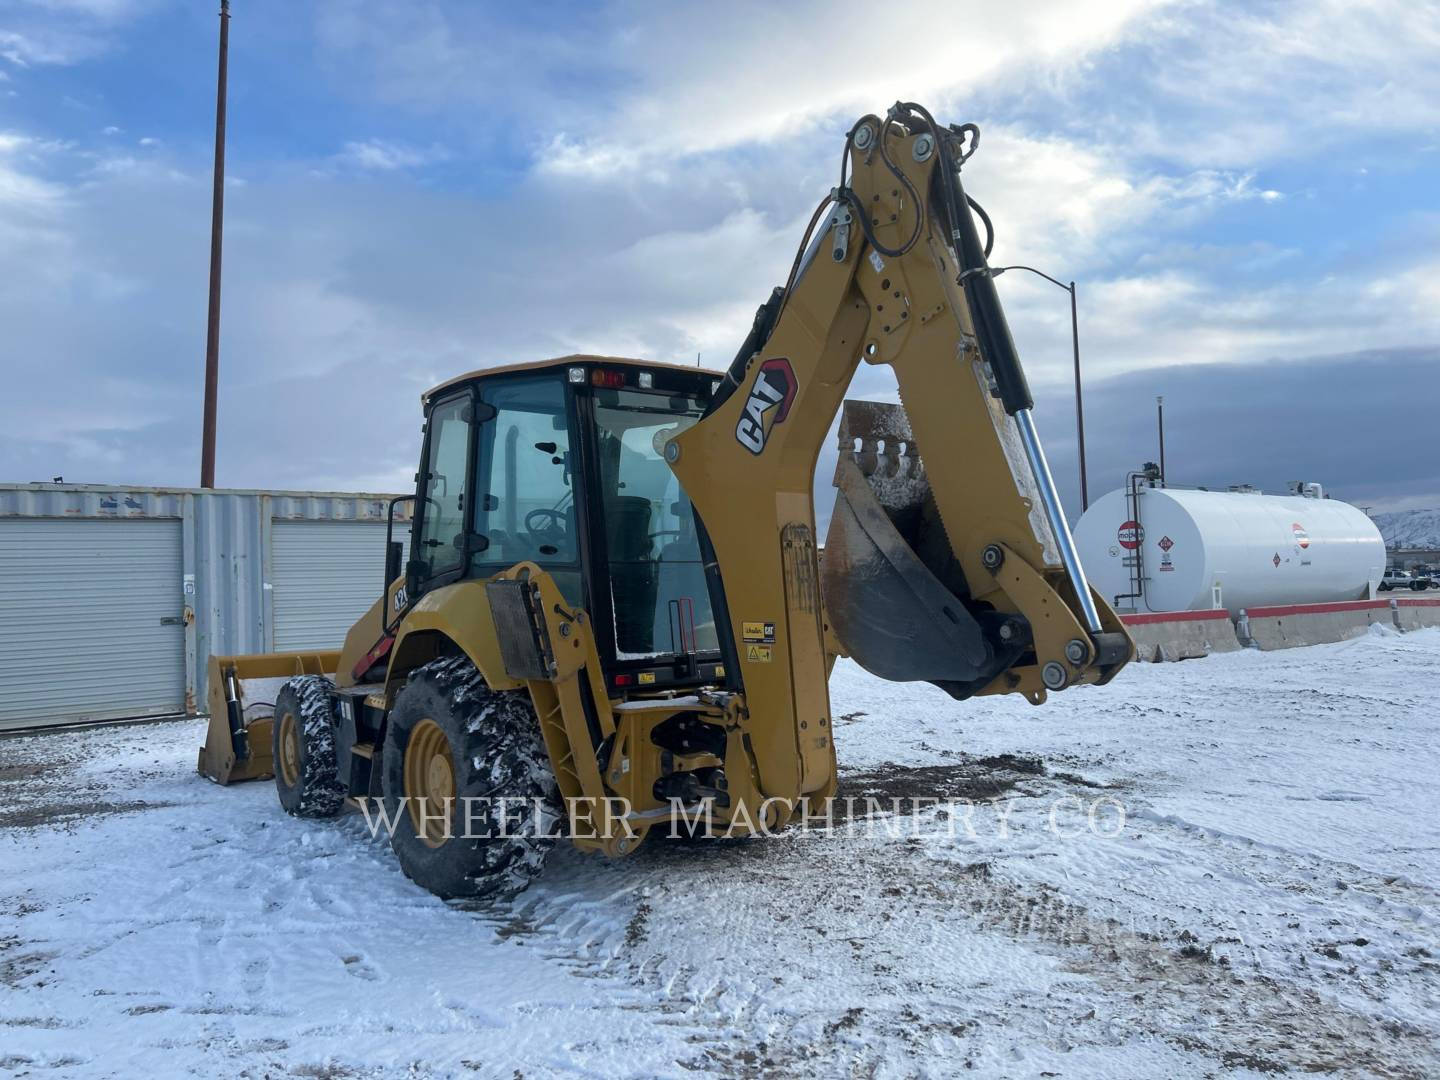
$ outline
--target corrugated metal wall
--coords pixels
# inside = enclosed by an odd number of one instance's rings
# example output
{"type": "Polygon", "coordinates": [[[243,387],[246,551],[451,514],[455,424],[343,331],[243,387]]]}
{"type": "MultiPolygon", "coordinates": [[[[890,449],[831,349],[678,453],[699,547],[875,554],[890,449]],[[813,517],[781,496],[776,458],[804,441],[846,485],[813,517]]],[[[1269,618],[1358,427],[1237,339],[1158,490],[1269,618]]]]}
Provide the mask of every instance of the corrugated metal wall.
{"type": "Polygon", "coordinates": [[[272,524],[272,569],[273,639],[275,651],[334,648],[357,619],[382,595],[384,584],[384,531],[367,522],[298,520],[277,520],[272,524]]]}
{"type": "MultiPolygon", "coordinates": [[[[144,577],[147,590],[183,620],[174,632],[183,636],[183,708],[192,713],[205,710],[206,669],[209,656],[276,651],[273,562],[275,523],[343,522],[356,538],[373,529],[373,545],[351,543],[346,568],[338,579],[325,560],[323,548],[315,551],[317,588],[304,601],[330,607],[330,620],[362,590],[379,594],[388,495],[366,494],[134,488],[46,484],[42,485],[0,485],[0,544],[15,544],[0,570],[28,576],[38,547],[18,522],[47,521],[60,528],[68,521],[174,521],[178,527],[178,547],[165,561],[177,561],[169,576],[144,577]],[[363,584],[348,578],[365,561],[354,554],[367,545],[374,554],[374,566],[364,569],[363,584]],[[31,552],[31,564],[22,564],[17,552],[31,552]],[[337,608],[332,602],[333,591],[345,594],[337,608]]],[[[120,611],[139,606],[123,599],[124,583],[110,580],[127,572],[121,544],[120,562],[107,565],[102,575],[75,584],[69,598],[82,604],[86,594],[95,594],[95,609],[121,596],[120,611]]],[[[37,594],[0,592],[0,626],[24,628],[54,617],[33,602],[55,591],[42,586],[37,594]]],[[[61,696],[75,678],[63,667],[49,674],[33,673],[42,687],[49,679],[61,696]]],[[[122,701],[127,669],[135,668],[131,683],[140,683],[138,660],[113,664],[118,699],[122,701]]],[[[402,503],[396,514],[397,539],[408,540],[409,506],[402,503]]],[[[82,551],[111,534],[91,533],[87,541],[81,525],[72,536],[82,551]]],[[[137,564],[128,571],[135,577],[157,573],[155,560],[147,555],[143,573],[137,564]]],[[[53,709],[33,719],[60,723],[66,718],[53,709]]],[[[285,569],[293,581],[306,571],[292,559],[285,569]]],[[[13,655],[1,652],[7,673],[14,668],[13,655]]],[[[44,697],[21,711],[45,710],[44,697]]],[[[141,643],[138,647],[145,656],[155,647],[141,643]]],[[[327,647],[339,648],[343,632],[327,647]]],[[[134,712],[110,712],[106,715],[138,715],[134,712]]],[[[18,716],[10,720],[12,726],[26,721],[18,716]]]]}

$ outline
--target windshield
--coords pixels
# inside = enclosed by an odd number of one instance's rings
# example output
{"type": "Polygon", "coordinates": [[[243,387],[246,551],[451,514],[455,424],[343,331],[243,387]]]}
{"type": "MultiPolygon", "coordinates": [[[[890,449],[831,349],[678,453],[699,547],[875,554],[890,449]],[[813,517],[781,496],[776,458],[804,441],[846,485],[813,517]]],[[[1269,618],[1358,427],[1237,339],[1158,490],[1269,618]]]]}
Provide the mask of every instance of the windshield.
{"type": "Polygon", "coordinates": [[[626,390],[600,389],[595,398],[606,546],[614,615],[617,659],[637,659],[669,654],[718,652],[718,641],[691,505],[663,456],[665,441],[697,423],[704,407],[692,398],[626,390]]]}

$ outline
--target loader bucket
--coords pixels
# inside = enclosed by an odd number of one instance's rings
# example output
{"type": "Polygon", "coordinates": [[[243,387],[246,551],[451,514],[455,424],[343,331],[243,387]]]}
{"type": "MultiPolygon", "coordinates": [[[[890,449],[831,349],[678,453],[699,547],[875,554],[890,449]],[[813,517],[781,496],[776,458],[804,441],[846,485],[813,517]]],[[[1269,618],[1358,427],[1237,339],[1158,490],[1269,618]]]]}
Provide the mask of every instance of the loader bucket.
{"type": "Polygon", "coordinates": [[[200,748],[197,769],[202,775],[222,785],[274,775],[272,752],[273,707],[276,695],[291,677],[304,674],[334,674],[340,661],[338,651],[299,654],[261,654],[227,657],[211,656],[208,667],[208,693],[209,725],[205,744],[200,748]]]}
{"type": "Polygon", "coordinates": [[[980,624],[960,598],[969,594],[940,519],[908,419],[901,406],[865,401],[845,401],[840,426],[840,458],[835,475],[836,499],[822,559],[822,589],[829,623],[850,656],[872,673],[891,681],[932,681],[952,692],[990,678],[1009,659],[997,657],[980,624]]]}

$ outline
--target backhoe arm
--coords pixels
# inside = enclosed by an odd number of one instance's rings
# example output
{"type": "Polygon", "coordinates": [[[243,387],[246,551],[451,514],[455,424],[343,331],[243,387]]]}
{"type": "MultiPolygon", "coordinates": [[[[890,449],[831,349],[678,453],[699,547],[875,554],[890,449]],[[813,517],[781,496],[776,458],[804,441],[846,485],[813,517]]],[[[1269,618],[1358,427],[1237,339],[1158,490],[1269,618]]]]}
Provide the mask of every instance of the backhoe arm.
{"type": "Polygon", "coordinates": [[[840,184],[815,213],[786,287],[763,306],[706,419],[668,444],[667,457],[698,512],[728,667],[743,689],[765,793],[785,797],[829,793],[835,780],[825,641],[832,633],[858,662],[886,679],[935,682],[956,696],[1017,691],[1038,704],[1049,690],[1108,680],[1132,656],[1132,645],[1114,613],[1086,584],[1030,414],[1031,398],[985,259],[985,249],[958,175],[979,137],[974,128],[942,129],[917,105],[896,105],[886,118],[862,117],[847,138],[840,184]],[[811,489],[818,455],[861,360],[893,367],[904,407],[845,402],[835,512],[824,554],[823,604],[811,489]]]}

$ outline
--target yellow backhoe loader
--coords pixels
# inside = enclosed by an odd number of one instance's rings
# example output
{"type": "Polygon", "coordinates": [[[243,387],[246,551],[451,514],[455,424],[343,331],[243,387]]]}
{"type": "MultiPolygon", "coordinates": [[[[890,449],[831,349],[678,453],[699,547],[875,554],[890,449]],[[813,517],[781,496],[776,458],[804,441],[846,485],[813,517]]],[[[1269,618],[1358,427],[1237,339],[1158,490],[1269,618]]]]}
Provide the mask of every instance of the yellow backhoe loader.
{"type": "Polygon", "coordinates": [[[891,681],[930,681],[957,698],[1016,692],[1039,705],[1051,691],[1108,681],[1134,655],[1129,636],[1083,574],[1031,416],[1032,400],[987,265],[991,222],[961,187],[961,167],[979,145],[974,125],[940,127],[920,105],[899,102],[884,116],[862,116],[846,136],[839,183],[818,205],[785,282],[762,306],[732,365],[723,373],[615,357],[577,356],[470,372],[424,394],[424,441],[405,564],[392,534],[375,604],[333,653],[211,658],[209,676],[210,729],[198,768],[220,784],[273,775],[284,809],[301,817],[338,814],[349,800],[376,809],[407,875],[442,897],[502,895],[528,883],[557,837],[612,857],[629,853],[659,828],[741,835],[773,831],[836,793],[836,754],[827,679],[838,654],[891,681]],[[811,486],[820,450],[842,406],[836,501],[822,557],[817,548],[811,486]],[[842,400],[861,362],[892,367],[903,406],[842,400]],[[284,678],[269,717],[250,688],[284,678]]]}

